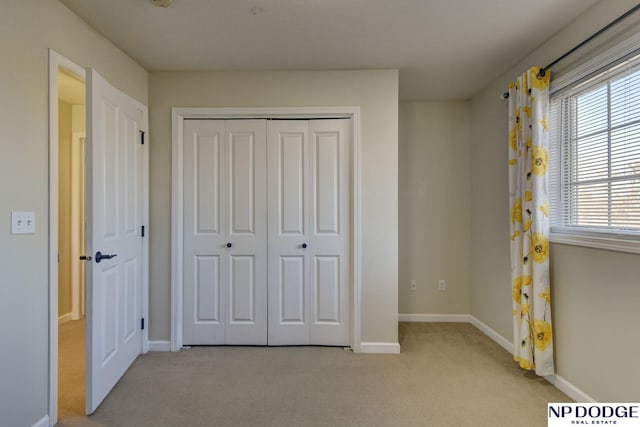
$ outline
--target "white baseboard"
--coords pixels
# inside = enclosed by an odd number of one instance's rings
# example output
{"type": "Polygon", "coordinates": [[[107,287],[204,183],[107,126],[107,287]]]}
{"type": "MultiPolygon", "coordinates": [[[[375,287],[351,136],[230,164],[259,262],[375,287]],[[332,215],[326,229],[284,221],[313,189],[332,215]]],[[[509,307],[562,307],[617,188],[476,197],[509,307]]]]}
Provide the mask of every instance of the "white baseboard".
{"type": "Polygon", "coordinates": [[[171,351],[171,346],[170,341],[151,341],[150,339],[149,344],[149,351],[156,352],[167,352],[171,351]]]}
{"type": "Polygon", "coordinates": [[[66,323],[67,322],[73,320],[73,314],[74,313],[70,312],[58,317],[58,324],[66,323]]]}
{"type": "Polygon", "coordinates": [[[512,355],[514,351],[513,343],[498,333],[487,325],[476,318],[470,315],[470,323],[506,350],[512,355]]]}
{"type": "Polygon", "coordinates": [[[400,354],[400,347],[399,343],[383,342],[361,342],[360,347],[360,353],[386,354],[400,354]]]}
{"type": "Polygon", "coordinates": [[[571,398],[577,402],[584,403],[596,403],[597,401],[593,398],[562,377],[558,375],[553,375],[545,377],[545,379],[561,391],[571,398]]]}
{"type": "Polygon", "coordinates": [[[470,323],[470,315],[466,314],[398,314],[398,320],[401,322],[445,322],[466,323],[470,323]]]}
{"type": "Polygon", "coordinates": [[[32,427],[50,427],[49,424],[49,417],[50,416],[46,415],[43,417],[35,423],[34,423],[32,427]]]}

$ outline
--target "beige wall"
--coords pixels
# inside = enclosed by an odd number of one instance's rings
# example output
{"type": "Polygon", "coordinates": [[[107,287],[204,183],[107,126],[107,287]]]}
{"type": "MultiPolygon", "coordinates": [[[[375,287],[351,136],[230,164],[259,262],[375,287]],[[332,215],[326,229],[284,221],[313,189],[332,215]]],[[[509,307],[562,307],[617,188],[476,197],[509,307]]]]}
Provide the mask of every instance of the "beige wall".
{"type": "Polygon", "coordinates": [[[48,48],[52,48],[83,66],[92,66],[115,85],[147,105],[148,75],[144,70],[57,1],[45,0],[3,1],[0,16],[0,53],[3,59],[0,68],[0,201],[0,335],[3,343],[0,347],[0,412],[3,426],[29,426],[41,419],[48,411],[48,115],[48,48]],[[32,235],[9,235],[10,210],[34,211],[36,215],[36,233],[32,235]]]}
{"type": "Polygon", "coordinates": [[[418,314],[468,314],[470,310],[470,274],[471,234],[470,191],[471,187],[470,170],[471,164],[470,149],[470,102],[400,102],[399,115],[399,313],[418,314]],[[437,291],[438,279],[446,279],[447,291],[437,291]],[[417,291],[410,291],[409,287],[411,279],[417,280],[417,291]]]}
{"type": "Polygon", "coordinates": [[[58,220],[59,239],[58,288],[58,317],[70,313],[72,309],[71,295],[72,283],[71,270],[72,266],[71,257],[71,158],[72,136],[72,105],[60,100],[58,110],[59,121],[58,119],[59,169],[58,173],[59,193],[58,220]]]}
{"type": "Polygon", "coordinates": [[[150,340],[170,340],[170,265],[171,119],[170,107],[296,107],[319,106],[361,106],[362,121],[362,341],[397,342],[397,256],[398,126],[398,73],[394,70],[375,71],[295,72],[155,72],[150,74],[151,175],[150,290],[150,340]]]}
{"type": "MultiPolygon", "coordinates": [[[[552,294],[554,299],[555,355],[557,374],[597,400],[623,402],[640,400],[640,372],[635,367],[640,359],[640,342],[636,339],[640,316],[637,304],[640,299],[640,256],[555,244],[551,246],[552,294]]],[[[499,94],[505,91],[509,82],[530,66],[547,64],[636,4],[635,0],[606,0],[599,3],[502,76],[472,98],[472,165],[471,169],[472,197],[472,294],[471,314],[508,339],[512,338],[508,219],[507,104],[498,100],[499,94]]]]}

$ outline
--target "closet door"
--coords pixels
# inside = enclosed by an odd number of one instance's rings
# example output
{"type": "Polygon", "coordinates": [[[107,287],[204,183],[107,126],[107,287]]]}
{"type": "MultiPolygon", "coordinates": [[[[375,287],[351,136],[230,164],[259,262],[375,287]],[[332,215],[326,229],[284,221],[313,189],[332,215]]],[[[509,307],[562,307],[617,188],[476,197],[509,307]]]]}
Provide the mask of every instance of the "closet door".
{"type": "Polygon", "coordinates": [[[314,345],[325,345],[348,346],[350,342],[350,205],[350,131],[349,120],[310,120],[309,156],[310,160],[310,206],[309,242],[306,253],[309,260],[310,312],[310,343],[314,345]]]}
{"type": "Polygon", "coordinates": [[[350,326],[350,261],[349,257],[350,229],[350,176],[349,169],[350,129],[348,120],[314,120],[310,121],[274,121],[268,123],[269,246],[269,345],[326,345],[349,346],[350,326]]]}
{"type": "Polygon", "coordinates": [[[184,234],[183,267],[184,274],[183,301],[183,343],[187,345],[208,344],[225,344],[226,287],[224,286],[226,273],[226,237],[225,233],[226,211],[223,207],[226,196],[227,179],[226,166],[226,151],[224,121],[184,120],[184,163],[184,234]]]}
{"type": "Polygon", "coordinates": [[[232,120],[225,122],[226,142],[225,170],[227,175],[226,204],[226,272],[225,279],[227,292],[226,299],[226,319],[227,323],[226,344],[267,345],[267,196],[266,173],[266,120],[232,120]]]}
{"type": "Polygon", "coordinates": [[[266,145],[264,120],[223,121],[219,120],[186,120],[184,126],[184,275],[183,344],[188,345],[240,344],[263,345],[267,344],[266,217],[266,145]]]}
{"type": "Polygon", "coordinates": [[[309,344],[309,315],[308,280],[309,264],[307,254],[309,233],[308,226],[309,221],[308,166],[309,161],[308,142],[308,121],[270,121],[267,128],[268,142],[268,174],[269,198],[268,203],[269,233],[268,255],[269,263],[269,345],[300,345],[309,344]]]}

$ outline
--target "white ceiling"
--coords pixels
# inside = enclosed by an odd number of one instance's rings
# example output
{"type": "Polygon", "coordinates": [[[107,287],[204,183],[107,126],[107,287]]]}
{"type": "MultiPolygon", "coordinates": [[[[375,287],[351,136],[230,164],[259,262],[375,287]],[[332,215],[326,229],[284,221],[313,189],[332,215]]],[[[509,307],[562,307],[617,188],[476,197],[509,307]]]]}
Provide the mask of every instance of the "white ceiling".
{"type": "Polygon", "coordinates": [[[597,0],[175,0],[169,8],[154,7],[149,0],[59,0],[126,52],[148,70],[263,70],[400,69],[400,98],[404,100],[428,100],[467,99],[513,65],[595,3],[597,0]]]}

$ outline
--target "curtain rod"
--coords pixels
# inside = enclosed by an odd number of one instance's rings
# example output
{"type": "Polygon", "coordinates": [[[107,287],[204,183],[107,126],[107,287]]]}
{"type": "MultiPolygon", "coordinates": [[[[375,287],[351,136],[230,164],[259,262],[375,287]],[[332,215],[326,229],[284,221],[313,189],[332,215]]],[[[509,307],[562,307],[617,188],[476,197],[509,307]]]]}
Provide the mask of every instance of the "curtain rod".
{"type": "MultiPolygon", "coordinates": [[[[538,74],[539,77],[545,77],[546,71],[594,39],[603,33],[619,23],[626,18],[640,9],[640,3],[623,14],[608,24],[574,47],[566,52],[543,68],[541,68],[538,74]]],[[[508,99],[509,95],[507,91],[506,93],[501,94],[500,99],[504,100],[508,99]]]]}
{"type": "Polygon", "coordinates": [[[640,9],[640,3],[635,6],[611,22],[589,37],[553,61],[548,65],[544,67],[540,70],[539,75],[543,77],[545,76],[547,70],[561,61],[583,46],[603,33],[619,23],[633,13],[640,9]]]}

